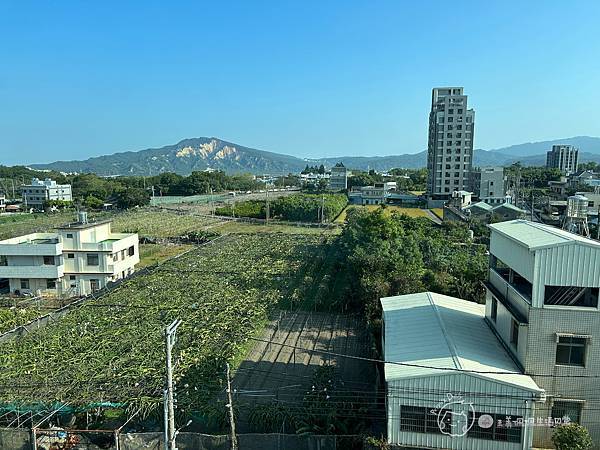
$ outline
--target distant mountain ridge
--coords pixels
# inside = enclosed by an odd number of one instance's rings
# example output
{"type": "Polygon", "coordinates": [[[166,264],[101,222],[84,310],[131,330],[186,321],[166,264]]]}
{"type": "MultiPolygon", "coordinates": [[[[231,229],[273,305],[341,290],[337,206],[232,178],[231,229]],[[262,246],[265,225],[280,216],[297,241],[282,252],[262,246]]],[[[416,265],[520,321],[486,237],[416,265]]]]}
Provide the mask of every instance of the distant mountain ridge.
{"type": "MultiPolygon", "coordinates": [[[[173,172],[186,175],[192,172],[209,169],[222,170],[228,173],[283,174],[300,172],[306,165],[324,164],[327,168],[340,161],[349,168],[362,170],[371,169],[383,171],[393,168],[421,168],[426,166],[427,152],[376,157],[340,157],[313,159],[303,159],[292,156],[250,148],[212,137],[200,137],[183,140],[176,144],[158,148],[117,153],[78,161],[61,161],[45,164],[33,164],[28,167],[35,169],[49,169],[63,172],[94,173],[104,176],[125,175],[154,175],[164,172],[173,172]]],[[[520,144],[488,151],[479,149],[474,150],[474,165],[479,166],[508,165],[518,161],[525,165],[544,165],[546,158],[545,153],[555,144],[570,144],[580,148],[580,162],[593,161],[600,163],[600,138],[584,136],[554,140],[520,144]]]]}

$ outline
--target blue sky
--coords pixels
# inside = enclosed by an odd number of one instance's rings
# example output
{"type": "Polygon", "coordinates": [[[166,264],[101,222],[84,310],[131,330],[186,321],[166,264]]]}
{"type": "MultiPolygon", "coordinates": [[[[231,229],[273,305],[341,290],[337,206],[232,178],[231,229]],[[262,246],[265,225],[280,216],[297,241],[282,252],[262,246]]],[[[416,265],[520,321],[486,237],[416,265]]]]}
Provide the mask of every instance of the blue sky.
{"type": "Polygon", "coordinates": [[[489,149],[524,142],[583,135],[600,136],[600,123],[597,110],[600,100],[600,3],[596,1],[427,1],[311,1],[109,2],[0,0],[0,164],[11,164],[73,159],[171,144],[188,137],[214,136],[247,146],[305,157],[413,153],[426,149],[428,111],[432,86],[462,85],[476,111],[475,147],[489,149]]]}

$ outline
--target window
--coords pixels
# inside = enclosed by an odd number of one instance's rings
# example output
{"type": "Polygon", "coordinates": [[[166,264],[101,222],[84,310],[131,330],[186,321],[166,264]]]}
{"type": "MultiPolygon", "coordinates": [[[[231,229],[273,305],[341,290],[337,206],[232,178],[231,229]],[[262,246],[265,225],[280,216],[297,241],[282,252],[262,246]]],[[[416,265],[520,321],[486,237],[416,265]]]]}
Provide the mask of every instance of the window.
{"type": "Polygon", "coordinates": [[[566,401],[558,401],[558,400],[553,403],[551,415],[552,418],[562,418],[567,417],[573,422],[580,423],[582,406],[582,402],[566,401]]]}
{"type": "Polygon", "coordinates": [[[476,412],[474,417],[470,414],[469,423],[473,422],[473,426],[467,433],[467,437],[472,438],[519,443],[521,442],[521,435],[522,425],[514,424],[523,420],[521,416],[510,416],[499,414],[493,414],[476,412]],[[479,418],[484,415],[490,416],[493,419],[489,427],[481,427],[479,423],[479,418]]]}
{"type": "Polygon", "coordinates": [[[74,259],[75,256],[74,253],[68,253],[67,256],[68,259],[74,259]]]}
{"type": "Polygon", "coordinates": [[[449,122],[453,122],[453,117],[448,117],[447,120],[449,122]]]}
{"type": "Polygon", "coordinates": [[[452,108],[451,107],[448,111],[449,114],[453,114],[454,113],[454,109],[452,108]]]}
{"type": "Polygon", "coordinates": [[[556,353],[556,364],[558,365],[585,366],[586,337],[563,336],[559,336],[558,339],[556,353]]]}
{"type": "Polygon", "coordinates": [[[90,253],[91,254],[87,254],[87,265],[92,266],[98,266],[99,264],[99,258],[98,254],[94,254],[90,253]]]}
{"type": "Polygon", "coordinates": [[[46,265],[55,265],[55,260],[54,256],[43,256],[43,264],[46,265]]]}
{"type": "Polygon", "coordinates": [[[100,288],[98,279],[90,279],[90,290],[93,292],[97,291],[100,288]]]}
{"type": "Polygon", "coordinates": [[[56,280],[54,279],[49,279],[45,280],[47,281],[46,286],[47,284],[47,289],[56,289],[56,280]]]}
{"type": "Polygon", "coordinates": [[[118,260],[118,253],[114,253],[112,256],[113,262],[119,261],[118,260]]]}
{"type": "Polygon", "coordinates": [[[128,249],[128,256],[133,256],[135,253],[135,248],[134,246],[130,246],[128,249]]]}
{"type": "Polygon", "coordinates": [[[461,108],[458,109],[458,114],[463,114],[463,109],[461,108]]]}
{"type": "Polygon", "coordinates": [[[0,255],[0,266],[6,266],[8,265],[8,261],[6,256],[4,255],[0,255]]]}
{"type": "Polygon", "coordinates": [[[66,236],[66,238],[71,239],[73,238],[73,234],[71,233],[67,233],[66,236]]]}
{"type": "Polygon", "coordinates": [[[126,253],[124,248],[122,251],[121,249],[121,260],[124,260],[125,259],[125,255],[126,253]]]}
{"type": "Polygon", "coordinates": [[[511,335],[510,340],[511,344],[512,344],[516,347],[518,346],[519,332],[519,325],[517,321],[513,320],[512,319],[511,335]]]}
{"type": "Polygon", "coordinates": [[[438,417],[440,417],[443,424],[443,428],[447,427],[450,429],[452,422],[452,412],[449,410],[439,410],[434,413],[430,411],[432,408],[400,405],[400,431],[407,431],[425,433],[441,433],[442,431],[438,425],[438,417]]]}
{"type": "Polygon", "coordinates": [[[494,297],[492,297],[491,304],[491,318],[495,323],[497,319],[498,300],[494,297]]]}
{"type": "Polygon", "coordinates": [[[29,289],[30,287],[29,280],[27,279],[21,279],[20,282],[20,288],[23,289],[29,289]]]}
{"type": "Polygon", "coordinates": [[[76,280],[76,276],[74,275],[70,275],[69,278],[70,281],[72,281],[76,280]]]}

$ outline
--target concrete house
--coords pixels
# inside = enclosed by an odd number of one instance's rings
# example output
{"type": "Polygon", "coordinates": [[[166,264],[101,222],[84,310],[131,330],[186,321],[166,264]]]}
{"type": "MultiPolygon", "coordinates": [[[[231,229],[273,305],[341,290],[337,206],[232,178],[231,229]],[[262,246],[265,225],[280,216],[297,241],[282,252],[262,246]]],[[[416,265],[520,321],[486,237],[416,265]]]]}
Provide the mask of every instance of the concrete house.
{"type": "MultiPolygon", "coordinates": [[[[587,427],[597,446],[600,441],[600,423],[598,419],[600,408],[599,386],[600,366],[600,349],[598,345],[600,334],[600,311],[598,301],[600,282],[600,243],[554,227],[524,220],[515,220],[491,225],[489,280],[486,284],[486,319],[496,334],[521,368],[535,380],[536,384],[546,391],[548,398],[547,405],[536,410],[537,417],[566,417],[587,427]]],[[[548,448],[552,429],[547,427],[536,427],[534,433],[534,446],[548,448]]]]}
{"type": "Polygon", "coordinates": [[[348,177],[352,174],[342,163],[338,163],[331,168],[331,173],[330,175],[328,189],[332,191],[339,191],[346,190],[348,186],[348,177]]]}
{"type": "Polygon", "coordinates": [[[31,184],[22,186],[23,202],[28,208],[43,209],[44,202],[52,200],[72,201],[72,192],[70,184],[60,185],[55,181],[48,178],[42,181],[37,178],[33,178],[31,184]]]}
{"type": "Polygon", "coordinates": [[[138,235],[131,233],[112,233],[110,221],[88,222],[85,213],[80,213],[80,221],[58,228],[56,233],[36,233],[0,241],[0,278],[9,278],[10,292],[18,294],[27,293],[50,296],[69,297],[88,294],[104,287],[109,282],[124,278],[133,273],[139,260],[138,235]]]}
{"type": "Polygon", "coordinates": [[[390,443],[408,448],[432,448],[465,450],[530,449],[532,442],[532,423],[537,405],[545,400],[545,393],[531,377],[523,374],[486,322],[484,305],[429,292],[380,299],[383,310],[383,344],[385,367],[387,422],[387,435],[390,443]]]}

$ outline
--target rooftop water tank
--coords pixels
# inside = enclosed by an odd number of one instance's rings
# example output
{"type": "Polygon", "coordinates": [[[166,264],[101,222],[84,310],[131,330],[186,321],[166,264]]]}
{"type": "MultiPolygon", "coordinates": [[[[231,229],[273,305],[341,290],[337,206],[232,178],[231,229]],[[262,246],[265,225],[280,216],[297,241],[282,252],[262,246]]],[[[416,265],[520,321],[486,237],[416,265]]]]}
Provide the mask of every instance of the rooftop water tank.
{"type": "Polygon", "coordinates": [[[574,195],[567,198],[567,217],[572,218],[587,218],[588,214],[588,206],[589,202],[588,198],[582,195],[574,195]]]}
{"type": "Polygon", "coordinates": [[[87,212],[83,211],[79,211],[81,212],[78,212],[78,222],[82,224],[87,224],[88,222],[87,212]]]}

